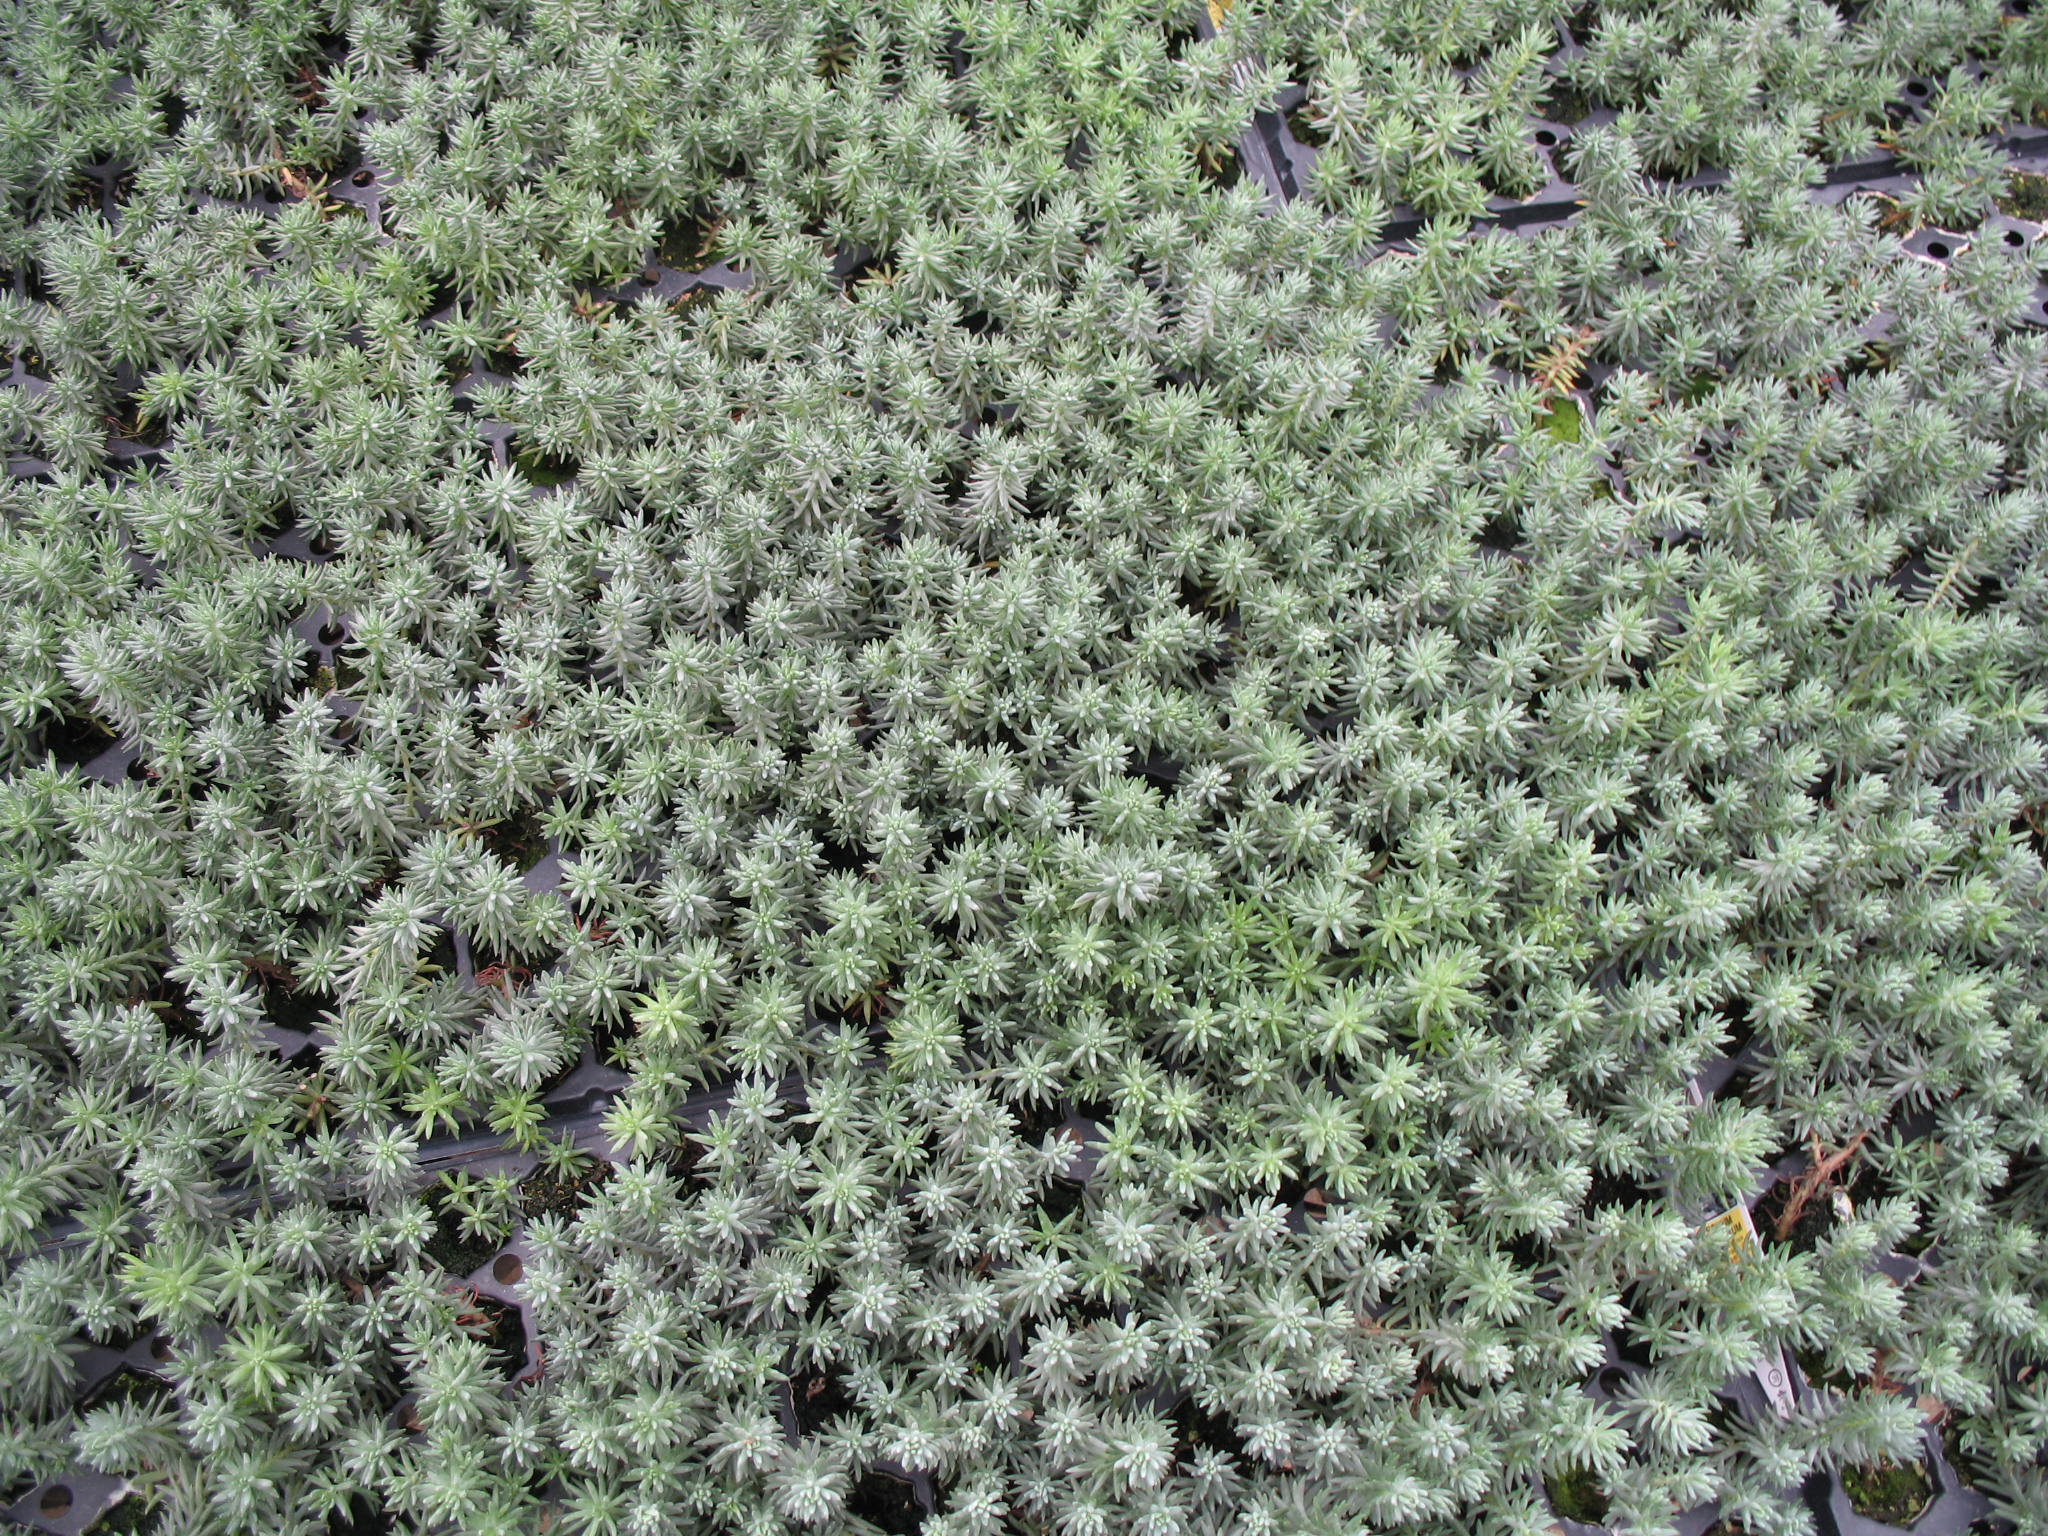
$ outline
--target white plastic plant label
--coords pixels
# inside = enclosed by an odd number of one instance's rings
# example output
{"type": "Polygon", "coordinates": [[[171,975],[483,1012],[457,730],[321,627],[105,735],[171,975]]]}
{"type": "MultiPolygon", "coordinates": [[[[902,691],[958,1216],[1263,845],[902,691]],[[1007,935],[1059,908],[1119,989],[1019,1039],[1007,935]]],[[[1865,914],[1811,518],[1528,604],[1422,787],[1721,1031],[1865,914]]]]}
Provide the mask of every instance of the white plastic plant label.
{"type": "MultiPolygon", "coordinates": [[[[1725,1240],[1727,1261],[1732,1265],[1739,1264],[1760,1253],[1762,1244],[1747,1206],[1738,1204],[1701,1225],[1700,1232],[1703,1237],[1716,1229],[1725,1240]]],[[[1796,1394],[1781,1350],[1772,1350],[1752,1373],[1767,1399],[1780,1417],[1790,1417],[1796,1406],[1796,1394]]]]}
{"type": "Polygon", "coordinates": [[[1796,1406],[1796,1394],[1781,1350],[1772,1350],[1753,1373],[1756,1380],[1774,1409],[1781,1418],[1791,1416],[1796,1406]]]}

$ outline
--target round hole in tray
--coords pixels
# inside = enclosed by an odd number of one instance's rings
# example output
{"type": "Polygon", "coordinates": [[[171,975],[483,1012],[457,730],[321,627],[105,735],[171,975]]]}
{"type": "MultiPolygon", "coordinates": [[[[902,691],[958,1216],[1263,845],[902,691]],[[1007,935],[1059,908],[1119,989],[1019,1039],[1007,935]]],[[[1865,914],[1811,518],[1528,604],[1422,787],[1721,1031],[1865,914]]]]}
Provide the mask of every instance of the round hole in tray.
{"type": "Polygon", "coordinates": [[[65,1484],[55,1484],[43,1489],[37,1504],[38,1513],[45,1519],[60,1519],[71,1511],[73,1501],[72,1491],[65,1484]]]}
{"type": "Polygon", "coordinates": [[[170,1339],[166,1335],[156,1334],[149,1340],[149,1351],[152,1358],[160,1362],[170,1361],[174,1353],[170,1339]]]}
{"type": "Polygon", "coordinates": [[[502,1285],[515,1285],[523,1278],[523,1261],[517,1253],[506,1252],[499,1255],[492,1267],[492,1274],[495,1281],[502,1285]]]}
{"type": "Polygon", "coordinates": [[[1937,260],[1946,260],[1951,254],[1951,247],[1945,242],[1937,240],[1929,242],[1927,249],[1928,255],[1937,260]]]}
{"type": "Polygon", "coordinates": [[[1555,131],[1546,128],[1537,130],[1534,136],[1537,143],[1545,147],[1554,147],[1559,141],[1559,136],[1555,131]]]}
{"type": "Polygon", "coordinates": [[[1599,1391],[1608,1398],[1619,1398],[1631,1374],[1618,1366],[1607,1366],[1597,1372],[1595,1379],[1599,1391]]]}
{"type": "Polygon", "coordinates": [[[374,173],[366,167],[354,172],[350,178],[353,185],[360,188],[369,186],[374,180],[374,173]]]}
{"type": "Polygon", "coordinates": [[[321,644],[330,647],[337,644],[345,637],[346,630],[338,623],[331,620],[321,626],[317,632],[321,644]]]}
{"type": "Polygon", "coordinates": [[[1926,82],[1916,80],[1907,82],[1905,89],[1908,94],[1917,97],[1923,97],[1928,94],[1930,88],[1926,82]]]}
{"type": "Polygon", "coordinates": [[[2025,244],[2025,237],[2019,230],[2007,229],[2003,235],[2004,243],[2010,247],[2017,247],[2025,244]]]}

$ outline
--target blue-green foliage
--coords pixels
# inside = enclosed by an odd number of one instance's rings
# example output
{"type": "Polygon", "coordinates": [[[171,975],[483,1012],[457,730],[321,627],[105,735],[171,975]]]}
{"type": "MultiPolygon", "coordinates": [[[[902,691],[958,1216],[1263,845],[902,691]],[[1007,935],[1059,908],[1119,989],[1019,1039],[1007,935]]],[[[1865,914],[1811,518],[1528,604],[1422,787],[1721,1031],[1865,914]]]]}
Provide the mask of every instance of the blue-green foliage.
{"type": "Polygon", "coordinates": [[[171,1532],[318,1532],[378,1510],[422,1533],[875,1530],[901,1472],[936,1493],[929,1535],[1546,1529],[1545,1478],[1644,1533],[1708,1502],[1757,1533],[1804,1531],[1803,1476],[1908,1451],[1932,1408],[2014,1519],[2045,1529],[2048,1061],[2041,860],[2048,831],[2048,360],[2028,246],[1981,238],[1943,267],[1902,253],[1901,232],[1986,217],[2001,174],[1980,135],[2048,105],[2048,17],[1969,3],[1251,3],[1199,37],[1192,6],[680,0],[398,4],[23,2],[0,21],[0,340],[13,359],[0,420],[16,472],[0,503],[0,1483],[86,1465],[126,1476],[171,1532]],[[1321,149],[1308,197],[1280,206],[1228,171],[1231,144],[1286,82],[1321,149]],[[1558,153],[1584,209],[1541,234],[1474,233],[1468,219],[1547,180],[1526,121],[1594,109],[1558,153]],[[78,1405],[81,1351],[154,1335],[171,1385],[78,1405]],[[1923,176],[1902,198],[1809,199],[1826,166],[1888,144],[1923,176]],[[539,1365],[462,1277],[515,1235],[539,1365]],[[573,1146],[545,1100],[577,1062],[629,1071],[573,1146]],[[1703,1223],[1795,1151],[1817,1166],[1759,1206],[1760,1248],[1703,1223]],[[1815,1389],[1788,1417],[1730,1386],[1789,1354],[1815,1389]],[[459,1134],[509,1157],[437,1179],[436,1146],[459,1134]],[[721,261],[747,285],[673,285],[721,261]],[[1386,249],[1397,204],[1432,222],[1386,249]]]}

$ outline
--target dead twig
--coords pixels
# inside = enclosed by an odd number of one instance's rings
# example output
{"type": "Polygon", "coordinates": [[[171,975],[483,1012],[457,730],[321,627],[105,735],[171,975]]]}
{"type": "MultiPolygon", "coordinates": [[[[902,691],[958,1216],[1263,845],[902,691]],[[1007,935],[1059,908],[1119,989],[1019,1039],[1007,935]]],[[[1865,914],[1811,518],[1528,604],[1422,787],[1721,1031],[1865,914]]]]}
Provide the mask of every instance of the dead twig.
{"type": "Polygon", "coordinates": [[[1810,1202],[1858,1153],[1868,1138],[1868,1132],[1858,1131],[1843,1147],[1823,1154],[1817,1132],[1813,1136],[1813,1155],[1809,1167],[1790,1182],[1791,1193],[1774,1226],[1774,1236],[1780,1242],[1786,1241],[1810,1202]]]}

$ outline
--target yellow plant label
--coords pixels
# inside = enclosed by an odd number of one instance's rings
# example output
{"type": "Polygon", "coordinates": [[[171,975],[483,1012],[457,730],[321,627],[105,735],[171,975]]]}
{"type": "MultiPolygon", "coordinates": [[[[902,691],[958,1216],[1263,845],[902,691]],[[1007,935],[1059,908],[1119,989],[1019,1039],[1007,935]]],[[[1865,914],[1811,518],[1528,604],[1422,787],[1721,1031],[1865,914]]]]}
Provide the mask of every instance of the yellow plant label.
{"type": "Polygon", "coordinates": [[[1731,1264],[1738,1264],[1751,1255],[1760,1252],[1761,1244],[1749,1211],[1745,1205],[1738,1204],[1703,1224],[1700,1231],[1703,1236],[1711,1229],[1720,1228],[1726,1238],[1728,1259],[1731,1264]]]}

